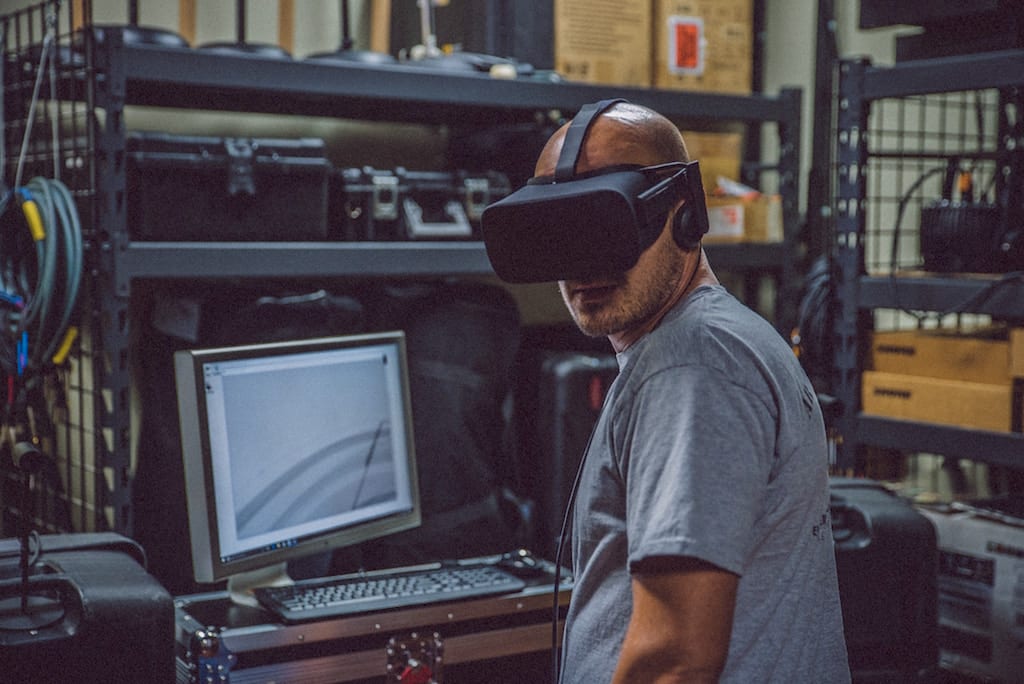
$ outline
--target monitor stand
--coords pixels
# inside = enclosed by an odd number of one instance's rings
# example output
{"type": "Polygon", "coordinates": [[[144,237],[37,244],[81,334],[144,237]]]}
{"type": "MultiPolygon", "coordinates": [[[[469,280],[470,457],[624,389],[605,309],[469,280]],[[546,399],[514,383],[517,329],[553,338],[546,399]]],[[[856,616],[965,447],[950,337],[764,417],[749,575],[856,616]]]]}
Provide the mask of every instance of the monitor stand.
{"type": "Polygon", "coordinates": [[[293,584],[292,578],[288,575],[286,562],[277,564],[251,571],[239,573],[229,576],[227,587],[231,601],[236,604],[259,608],[259,604],[253,593],[253,589],[257,587],[272,586],[284,586],[293,584]]]}

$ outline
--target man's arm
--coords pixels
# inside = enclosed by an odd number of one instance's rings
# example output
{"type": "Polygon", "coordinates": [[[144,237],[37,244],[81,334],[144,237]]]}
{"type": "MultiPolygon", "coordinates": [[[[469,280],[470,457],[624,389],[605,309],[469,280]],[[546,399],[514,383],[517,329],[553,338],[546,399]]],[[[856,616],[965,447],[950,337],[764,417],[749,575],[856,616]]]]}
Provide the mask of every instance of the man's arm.
{"type": "Polygon", "coordinates": [[[664,684],[716,682],[724,667],[728,651],[738,579],[736,575],[696,559],[661,559],[652,566],[645,567],[634,573],[632,583],[633,609],[612,684],[633,684],[637,682],[664,684]]]}

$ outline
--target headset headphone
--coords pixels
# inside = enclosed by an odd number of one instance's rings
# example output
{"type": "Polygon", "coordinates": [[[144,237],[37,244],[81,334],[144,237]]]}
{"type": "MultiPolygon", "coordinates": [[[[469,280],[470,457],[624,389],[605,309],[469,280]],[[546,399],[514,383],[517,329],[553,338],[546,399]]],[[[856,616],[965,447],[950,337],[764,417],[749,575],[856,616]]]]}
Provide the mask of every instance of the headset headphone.
{"type": "Polygon", "coordinates": [[[590,127],[601,114],[625,99],[610,99],[584,106],[568,126],[553,176],[531,177],[526,186],[484,209],[481,228],[489,259],[497,275],[508,282],[537,282],[578,279],[628,270],[664,230],[666,218],[674,210],[672,232],[677,245],[688,250],[696,247],[709,226],[698,162],[674,162],[652,166],[622,164],[576,174],[576,166],[590,127]],[[676,210],[680,200],[685,200],[681,210],[676,210]]]}

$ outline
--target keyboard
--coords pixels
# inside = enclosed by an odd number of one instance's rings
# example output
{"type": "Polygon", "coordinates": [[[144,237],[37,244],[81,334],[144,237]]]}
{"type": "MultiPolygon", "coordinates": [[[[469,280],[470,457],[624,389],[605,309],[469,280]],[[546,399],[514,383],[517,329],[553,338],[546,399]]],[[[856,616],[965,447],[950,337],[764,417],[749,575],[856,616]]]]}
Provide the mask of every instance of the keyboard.
{"type": "Polygon", "coordinates": [[[526,585],[525,581],[495,566],[482,564],[465,566],[449,565],[424,569],[403,569],[363,575],[348,575],[324,579],[304,580],[291,585],[255,588],[254,594],[261,605],[288,623],[344,616],[383,610],[433,604],[469,598],[512,593],[522,590],[526,585]]]}

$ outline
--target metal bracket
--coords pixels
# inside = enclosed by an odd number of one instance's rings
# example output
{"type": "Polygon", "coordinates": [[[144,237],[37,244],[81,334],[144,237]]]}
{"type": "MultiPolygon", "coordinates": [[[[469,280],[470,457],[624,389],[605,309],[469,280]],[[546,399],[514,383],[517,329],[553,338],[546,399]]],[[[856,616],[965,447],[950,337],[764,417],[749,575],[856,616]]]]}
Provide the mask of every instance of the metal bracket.
{"type": "Polygon", "coordinates": [[[372,215],[375,220],[382,220],[393,221],[399,218],[398,204],[399,188],[399,180],[397,176],[391,175],[376,175],[371,178],[372,188],[372,215]]]}
{"type": "Polygon", "coordinates": [[[230,671],[237,662],[237,658],[222,641],[219,636],[219,630],[215,628],[199,629],[192,636],[189,643],[189,659],[191,674],[191,681],[197,684],[228,684],[230,680],[230,671]]]}
{"type": "Polygon", "coordinates": [[[490,184],[487,178],[477,178],[466,178],[463,183],[465,191],[465,205],[469,219],[474,220],[479,220],[484,210],[490,202],[491,195],[490,190],[490,184]]]}

